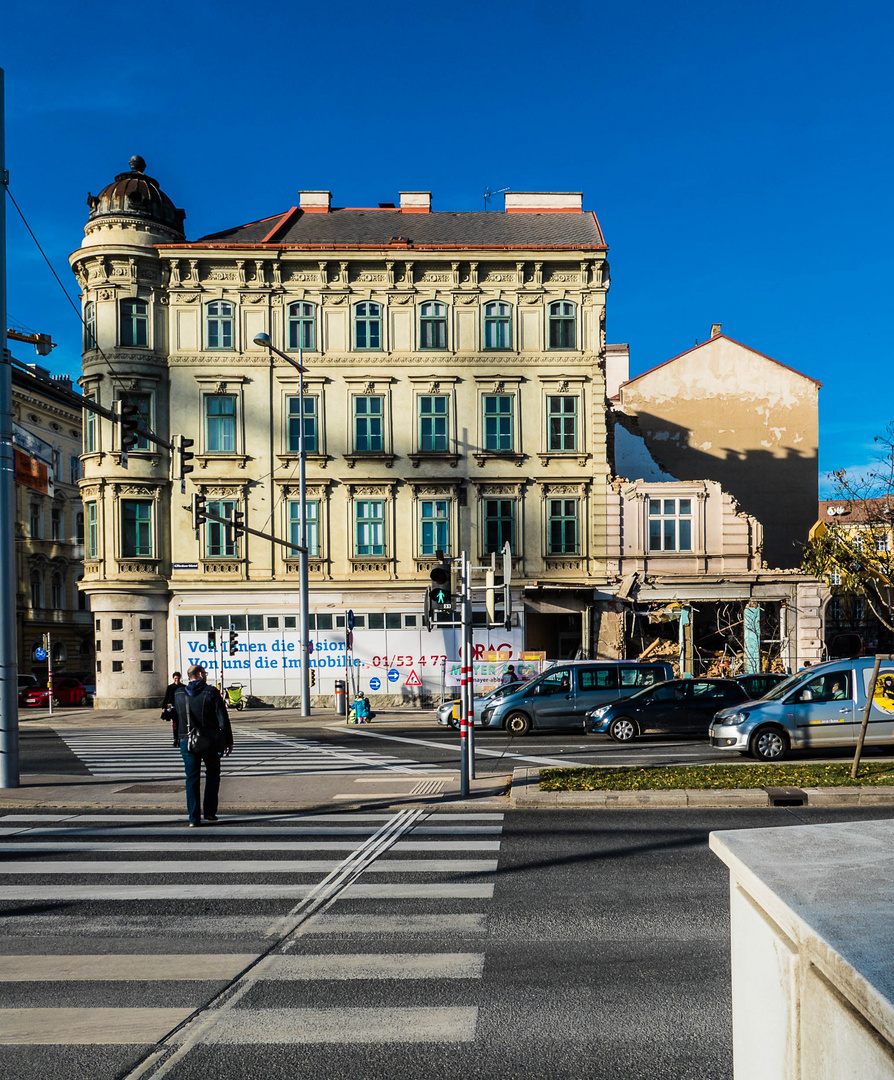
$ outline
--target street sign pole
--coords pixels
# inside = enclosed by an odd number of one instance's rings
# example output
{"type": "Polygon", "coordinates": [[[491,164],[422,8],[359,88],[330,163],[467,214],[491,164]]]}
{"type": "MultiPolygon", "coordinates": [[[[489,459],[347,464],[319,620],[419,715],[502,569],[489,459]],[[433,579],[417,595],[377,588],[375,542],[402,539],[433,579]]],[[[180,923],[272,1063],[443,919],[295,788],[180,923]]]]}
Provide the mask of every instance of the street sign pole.
{"type": "Polygon", "coordinates": [[[466,586],[463,596],[463,611],[465,622],[465,647],[468,658],[468,684],[467,707],[468,734],[467,739],[468,769],[470,781],[475,779],[475,764],[474,747],[475,743],[474,724],[474,694],[475,690],[474,681],[473,620],[471,586],[472,571],[471,560],[467,560],[464,568],[466,580],[466,586]]]}
{"type": "Polygon", "coordinates": [[[470,793],[470,785],[468,747],[468,723],[470,692],[469,650],[467,650],[467,641],[468,631],[467,624],[470,608],[465,602],[468,589],[466,552],[462,551],[461,556],[461,588],[462,592],[461,613],[461,668],[460,763],[461,767],[460,792],[462,798],[468,798],[470,793]]]}
{"type": "Polygon", "coordinates": [[[49,714],[53,715],[53,688],[52,665],[52,649],[51,634],[48,632],[44,637],[47,656],[48,674],[48,692],[49,714]]]}

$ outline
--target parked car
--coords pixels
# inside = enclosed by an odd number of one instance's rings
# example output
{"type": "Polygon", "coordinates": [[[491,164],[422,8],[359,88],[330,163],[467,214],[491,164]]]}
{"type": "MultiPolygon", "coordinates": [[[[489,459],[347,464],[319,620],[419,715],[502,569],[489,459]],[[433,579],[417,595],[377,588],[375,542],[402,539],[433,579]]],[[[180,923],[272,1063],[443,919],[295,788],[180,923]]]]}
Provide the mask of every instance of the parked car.
{"type": "Polygon", "coordinates": [[[712,718],[719,708],[748,700],[748,693],[735,680],[686,678],[669,680],[637,692],[622,700],[592,709],[587,714],[583,730],[593,733],[607,733],[616,742],[630,742],[648,731],[676,733],[704,733],[712,718]]]}
{"type": "MultiPolygon", "coordinates": [[[[857,742],[875,657],[857,657],[816,665],[792,675],[772,689],[760,701],[749,702],[743,707],[724,708],[717,713],[710,727],[711,745],[719,749],[744,753],[764,761],[781,761],[792,749],[852,746],[857,742]]],[[[894,741],[894,665],[882,663],[869,717],[865,742],[869,745],[891,745],[894,741]]]]}
{"type": "MultiPolygon", "coordinates": [[[[486,704],[500,699],[508,693],[513,693],[524,683],[516,681],[499,686],[482,696],[473,698],[473,719],[476,724],[480,723],[481,714],[486,704]]],[[[461,703],[461,699],[457,698],[440,704],[437,709],[437,723],[458,729],[460,725],[459,718],[454,716],[454,712],[458,712],[461,703]]]]}
{"type": "Polygon", "coordinates": [[[748,695],[750,700],[756,700],[760,698],[776,685],[788,678],[786,674],[770,673],[755,673],[737,676],[735,681],[744,688],[748,695]]]}
{"type": "Polygon", "coordinates": [[[74,672],[67,676],[80,681],[84,686],[88,694],[91,698],[95,697],[95,674],[92,672],[74,672]]]}
{"type": "MultiPolygon", "coordinates": [[[[55,706],[74,705],[86,705],[90,703],[90,698],[85,687],[79,680],[69,677],[61,677],[54,680],[53,691],[53,702],[55,706]]],[[[26,691],[21,701],[24,706],[31,707],[49,707],[49,690],[45,687],[37,687],[26,691]]]]}
{"type": "Polygon", "coordinates": [[[673,677],[672,667],[665,662],[643,663],[632,661],[589,661],[558,664],[524,684],[514,692],[486,705],[482,713],[482,727],[504,728],[513,735],[524,735],[533,729],[548,729],[581,725],[587,710],[626,697],[647,686],[673,677]]]}

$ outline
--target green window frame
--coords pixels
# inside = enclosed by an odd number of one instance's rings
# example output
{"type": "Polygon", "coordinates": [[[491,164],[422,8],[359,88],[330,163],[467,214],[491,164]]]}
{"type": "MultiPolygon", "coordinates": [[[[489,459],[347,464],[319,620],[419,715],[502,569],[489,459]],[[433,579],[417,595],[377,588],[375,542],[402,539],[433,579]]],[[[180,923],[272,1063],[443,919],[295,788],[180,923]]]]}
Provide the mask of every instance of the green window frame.
{"type": "Polygon", "coordinates": [[[421,500],[420,505],[420,553],[424,556],[434,556],[439,550],[449,555],[449,520],[450,500],[421,500]]]}
{"type": "Polygon", "coordinates": [[[94,559],[98,558],[98,504],[94,501],[85,503],[87,529],[86,530],[86,550],[85,554],[87,559],[94,559]]]}
{"type": "Polygon", "coordinates": [[[121,331],[120,338],[122,346],[133,347],[148,347],[149,326],[148,307],[147,301],[136,299],[126,299],[121,302],[121,331]]]}
{"type": "Polygon", "coordinates": [[[449,395],[420,395],[418,399],[419,441],[419,451],[424,452],[447,452],[449,444],[449,395]]]}
{"type": "Polygon", "coordinates": [[[447,350],[447,308],[443,303],[431,301],[420,305],[420,349],[426,349],[447,350]]]}
{"type": "MultiPolygon", "coordinates": [[[[304,433],[305,453],[310,454],[318,453],[318,400],[316,396],[306,394],[303,399],[304,405],[304,433]]],[[[291,396],[287,398],[288,421],[288,452],[293,453],[300,453],[300,436],[301,432],[300,421],[301,400],[299,396],[291,396]]]]}
{"type": "Polygon", "coordinates": [[[668,551],[691,552],[693,548],[693,523],[692,498],[668,498],[648,497],[648,526],[649,530],[648,545],[649,551],[668,551]]]}
{"type": "Polygon", "coordinates": [[[485,549],[484,553],[501,552],[505,543],[508,541],[513,551],[515,547],[515,500],[511,498],[483,499],[483,518],[485,549]]]}
{"type": "Polygon", "coordinates": [[[147,500],[126,499],[121,501],[121,552],[123,557],[153,557],[152,516],[153,503],[147,500]]]}
{"type": "Polygon", "coordinates": [[[485,305],[484,314],[484,349],[489,350],[503,350],[510,349],[512,344],[511,321],[511,306],[507,303],[495,301],[485,305]]]}
{"type": "Polygon", "coordinates": [[[316,305],[307,302],[301,301],[290,304],[288,310],[288,350],[304,350],[313,351],[316,347],[316,305]]]}
{"type": "Polygon", "coordinates": [[[234,346],[234,339],[235,309],[234,304],[228,301],[217,300],[208,304],[206,310],[206,347],[210,350],[232,350],[234,346]]]}
{"type": "MultiPolygon", "coordinates": [[[[320,557],[320,535],[319,530],[320,504],[319,500],[306,500],[305,532],[308,557],[320,557]]],[[[288,500],[288,511],[289,541],[294,544],[301,544],[300,513],[300,500],[288,500]]],[[[290,549],[287,553],[287,558],[298,558],[299,552],[290,549]]]]}
{"type": "Polygon", "coordinates": [[[97,346],[96,337],[96,309],[94,301],[87,301],[84,306],[84,351],[94,350],[97,346]]]}
{"type": "Polygon", "coordinates": [[[367,350],[380,350],[382,346],[382,309],[380,304],[373,302],[366,302],[355,305],[354,332],[355,348],[367,350]]]}
{"type": "Polygon", "coordinates": [[[205,409],[205,448],[207,453],[236,453],[236,396],[228,394],[207,394],[204,399],[205,409]]]}
{"type": "MultiPolygon", "coordinates": [[[[83,454],[95,453],[97,449],[97,425],[96,420],[97,414],[87,407],[83,411],[83,454]]],[[[94,402],[94,397],[85,394],[85,402],[94,402]]]]}
{"type": "Polygon", "coordinates": [[[579,499],[548,499],[548,553],[552,555],[579,554],[579,499]]]}
{"type": "Polygon", "coordinates": [[[382,452],[384,448],[384,397],[379,395],[355,395],[352,402],[354,441],[354,452],[382,452]]]}
{"type": "Polygon", "coordinates": [[[484,449],[489,452],[511,452],[514,447],[514,403],[512,394],[488,394],[483,396],[483,405],[484,449]]]}
{"type": "Polygon", "coordinates": [[[385,554],[385,502],[380,500],[357,500],[355,504],[355,552],[357,556],[380,556],[385,554]]]}
{"type": "MultiPolygon", "coordinates": [[[[223,523],[207,520],[205,524],[205,556],[209,558],[234,558],[238,556],[238,537],[234,530],[228,529],[223,523]]],[[[238,505],[238,500],[233,499],[225,500],[208,500],[205,507],[209,513],[231,520],[238,505]]]]}
{"type": "Polygon", "coordinates": [[[549,306],[548,324],[549,344],[550,349],[570,350],[576,348],[576,305],[569,301],[554,301],[549,306]]]}
{"type": "Polygon", "coordinates": [[[548,395],[547,400],[547,449],[553,452],[577,451],[577,442],[579,397],[574,395],[548,395]]]}

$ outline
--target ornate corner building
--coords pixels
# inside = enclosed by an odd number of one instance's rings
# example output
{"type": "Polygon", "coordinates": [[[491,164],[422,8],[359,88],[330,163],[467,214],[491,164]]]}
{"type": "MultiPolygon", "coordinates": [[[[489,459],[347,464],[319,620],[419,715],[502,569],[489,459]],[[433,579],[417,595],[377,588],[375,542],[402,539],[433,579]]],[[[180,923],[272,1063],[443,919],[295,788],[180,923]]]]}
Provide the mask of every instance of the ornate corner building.
{"type": "Polygon", "coordinates": [[[86,524],[84,582],[96,624],[97,704],[110,708],[155,704],[173,668],[208,655],[207,631],[237,628],[245,653],[231,666],[255,696],[282,703],[294,698],[298,565],[287,548],[207,522],[196,539],[187,507],[194,491],[205,495],[208,509],[225,517],[237,507],[250,527],[287,539],[297,536],[299,432],[305,434],[311,625],[317,639],[318,693],[332,693],[330,678],[345,673],[335,657],[346,611],[353,610],[365,671],[399,672],[397,691],[411,667],[423,689],[437,690],[453,651],[449,632],[423,633],[420,620],[429,572],[439,550],[483,564],[509,540],[513,553],[513,628],[482,640],[484,648],[534,649],[561,656],[590,645],[587,617],[595,580],[606,575],[608,480],[605,372],[605,305],[609,282],[607,248],[598,222],[576,193],[508,193],[504,212],[433,212],[429,192],[403,192],[398,205],[334,209],[328,192],[301,192],[297,206],[266,219],[187,242],[183,216],[138,159],[94,198],[82,245],[70,258],[82,291],[85,332],[82,386],[85,396],[108,408],[122,394],[138,404],[144,422],[165,441],[178,433],[195,440],[195,466],[184,496],[170,478],[169,456],[147,441],[130,452],[125,469],[112,423],[86,413],[81,488],[86,524]],[[295,369],[253,343],[260,332],[307,366],[302,414],[295,369]]]}

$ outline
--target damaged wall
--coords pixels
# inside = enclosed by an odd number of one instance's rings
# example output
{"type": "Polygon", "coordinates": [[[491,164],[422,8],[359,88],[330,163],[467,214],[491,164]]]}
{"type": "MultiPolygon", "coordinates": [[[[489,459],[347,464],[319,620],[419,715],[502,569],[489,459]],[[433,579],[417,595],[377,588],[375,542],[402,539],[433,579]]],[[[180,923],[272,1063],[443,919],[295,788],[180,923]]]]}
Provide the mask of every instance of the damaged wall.
{"type": "Polygon", "coordinates": [[[672,476],[686,480],[713,479],[735,498],[741,510],[757,518],[764,528],[764,560],[769,567],[793,568],[800,564],[802,546],[815,519],[818,484],[818,391],[821,384],[719,333],[704,343],[621,385],[617,409],[634,417],[653,459],[672,476]]]}

